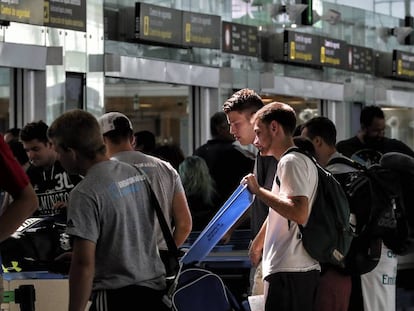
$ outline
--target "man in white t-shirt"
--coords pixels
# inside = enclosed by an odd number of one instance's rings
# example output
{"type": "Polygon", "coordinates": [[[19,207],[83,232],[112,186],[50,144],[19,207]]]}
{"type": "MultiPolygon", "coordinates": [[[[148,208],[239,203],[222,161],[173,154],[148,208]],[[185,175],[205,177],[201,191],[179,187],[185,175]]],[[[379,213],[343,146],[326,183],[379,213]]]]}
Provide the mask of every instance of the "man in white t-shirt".
{"type": "Polygon", "coordinates": [[[256,137],[254,141],[255,146],[260,150],[261,154],[274,156],[278,161],[276,175],[280,182],[280,187],[275,179],[271,191],[259,186],[254,174],[247,175],[242,181],[246,183],[250,191],[269,206],[269,214],[257,236],[253,241],[250,254],[252,263],[260,260],[260,256],[255,257],[254,249],[263,249],[262,267],[263,271],[265,303],[265,311],[277,310],[282,311],[312,311],[320,272],[320,264],[308,254],[303,245],[298,224],[306,225],[316,194],[318,180],[317,169],[313,162],[307,156],[297,152],[285,153],[295,146],[292,136],[296,126],[296,115],[292,107],[286,104],[275,102],[269,104],[258,110],[252,120],[256,137]]]}

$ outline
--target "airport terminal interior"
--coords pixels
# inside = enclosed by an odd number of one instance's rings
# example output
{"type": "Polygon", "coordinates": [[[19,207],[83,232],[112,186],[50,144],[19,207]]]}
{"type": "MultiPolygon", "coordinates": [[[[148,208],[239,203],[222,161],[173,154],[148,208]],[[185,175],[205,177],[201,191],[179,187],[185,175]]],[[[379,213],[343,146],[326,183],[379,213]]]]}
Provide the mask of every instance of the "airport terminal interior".
{"type": "MultiPolygon", "coordinates": [[[[158,144],[178,144],[186,156],[210,138],[209,119],[235,91],[244,88],[254,89],[266,104],[277,100],[291,105],[296,112],[298,125],[316,116],[325,116],[334,121],[338,131],[337,141],[354,136],[360,128],[359,117],[361,109],[368,105],[380,105],[385,114],[386,122],[385,136],[401,140],[414,149],[414,1],[404,0],[163,0],[156,1],[108,0],[50,1],[36,0],[2,1],[0,13],[0,133],[12,127],[21,127],[34,120],[43,120],[49,124],[62,113],[73,108],[84,109],[98,116],[110,111],[119,111],[130,117],[135,131],[148,130],[154,133],[158,144]]],[[[414,251],[400,260],[397,281],[397,311],[414,309],[414,287],[411,280],[414,274],[414,251]]],[[[243,260],[242,269],[230,268],[219,263],[215,267],[240,296],[246,295],[239,285],[248,283],[247,269],[243,260]]],[[[54,310],[57,305],[37,308],[42,311],[54,310]]],[[[47,294],[42,283],[38,293],[47,294]]],[[[245,232],[241,232],[242,246],[245,241],[245,232]]],[[[17,310],[15,305],[5,310],[17,310]]]]}

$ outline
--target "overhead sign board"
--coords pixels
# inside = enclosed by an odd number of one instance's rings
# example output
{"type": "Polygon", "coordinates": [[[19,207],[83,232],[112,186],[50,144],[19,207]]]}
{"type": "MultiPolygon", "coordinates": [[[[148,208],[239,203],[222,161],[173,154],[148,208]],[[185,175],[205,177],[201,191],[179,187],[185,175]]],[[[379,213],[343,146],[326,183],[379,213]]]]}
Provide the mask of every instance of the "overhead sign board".
{"type": "Polygon", "coordinates": [[[48,1],[44,1],[44,25],[54,27],[86,32],[86,0],[73,0],[69,1],[55,0],[48,1]]]}
{"type": "Polygon", "coordinates": [[[86,31],[86,0],[70,0],[72,1],[52,0],[47,1],[39,0],[26,0],[6,1],[0,1],[0,20],[23,23],[34,25],[45,26],[82,31],[86,31]]]}
{"type": "Polygon", "coordinates": [[[374,54],[373,49],[359,46],[351,45],[348,44],[348,57],[347,55],[348,63],[347,61],[348,66],[344,69],[360,73],[373,74],[374,70],[374,54]]]}
{"type": "Polygon", "coordinates": [[[15,22],[26,23],[36,25],[43,25],[44,21],[44,0],[21,0],[19,1],[0,1],[0,20],[3,20],[15,22]]]}
{"type": "Polygon", "coordinates": [[[306,33],[302,33],[291,31],[285,31],[284,36],[285,57],[285,61],[295,63],[305,64],[312,65],[321,65],[320,58],[320,37],[318,36],[306,33]]]}
{"type": "Polygon", "coordinates": [[[346,52],[346,48],[347,44],[345,41],[329,38],[324,37],[320,37],[320,62],[322,66],[326,66],[338,68],[342,69],[346,67],[347,63],[346,52]]]}
{"type": "Polygon", "coordinates": [[[216,49],[220,49],[220,32],[221,18],[220,16],[197,13],[183,11],[182,23],[183,31],[183,45],[190,47],[196,47],[216,49]]]}
{"type": "Polygon", "coordinates": [[[228,53],[250,56],[258,56],[258,47],[259,43],[258,38],[258,30],[256,26],[252,26],[234,23],[228,22],[223,21],[222,26],[222,51],[228,53]]]}
{"type": "Polygon", "coordinates": [[[169,8],[142,3],[136,3],[135,10],[135,39],[152,42],[156,42],[164,44],[177,45],[182,45],[182,11],[169,8]]]}
{"type": "Polygon", "coordinates": [[[394,50],[393,53],[393,76],[400,79],[413,80],[414,80],[414,53],[405,52],[396,50],[394,50]]]}

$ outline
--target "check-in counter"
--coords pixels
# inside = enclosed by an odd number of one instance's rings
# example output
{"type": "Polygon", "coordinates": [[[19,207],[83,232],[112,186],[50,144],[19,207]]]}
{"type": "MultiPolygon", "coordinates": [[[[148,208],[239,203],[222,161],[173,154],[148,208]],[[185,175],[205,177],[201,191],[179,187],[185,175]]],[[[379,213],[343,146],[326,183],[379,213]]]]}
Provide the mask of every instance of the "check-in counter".
{"type": "MultiPolygon", "coordinates": [[[[28,272],[21,272],[5,273],[3,277],[4,292],[10,291],[8,292],[14,291],[22,285],[34,285],[34,293],[35,299],[34,310],[39,311],[67,311],[69,302],[69,284],[67,276],[59,274],[49,273],[45,271],[33,271],[28,272]]],[[[8,302],[1,303],[1,311],[21,311],[21,305],[13,301],[8,302]]],[[[85,310],[89,310],[89,303],[87,307],[85,310]]]]}
{"type": "MultiPolygon", "coordinates": [[[[58,274],[54,274],[42,271],[38,271],[34,272],[20,272],[6,273],[3,275],[4,281],[3,279],[4,292],[13,291],[23,285],[33,285],[35,292],[35,310],[42,311],[54,311],[67,310],[69,299],[69,291],[68,280],[65,276],[58,274]]],[[[8,303],[4,302],[1,306],[1,311],[21,311],[20,305],[12,301],[8,303]]]]}

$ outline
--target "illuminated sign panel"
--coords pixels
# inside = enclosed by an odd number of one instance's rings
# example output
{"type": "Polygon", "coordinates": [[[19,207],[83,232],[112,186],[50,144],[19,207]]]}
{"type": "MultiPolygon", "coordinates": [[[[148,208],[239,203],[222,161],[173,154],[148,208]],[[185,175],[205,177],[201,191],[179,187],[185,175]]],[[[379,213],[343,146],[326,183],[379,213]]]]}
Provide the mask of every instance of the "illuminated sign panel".
{"type": "Polygon", "coordinates": [[[221,18],[220,16],[203,14],[199,13],[185,12],[184,10],[183,15],[183,45],[186,46],[206,48],[219,49],[220,47],[220,32],[221,18]]]}
{"type": "Polygon", "coordinates": [[[23,23],[34,25],[47,26],[59,28],[68,29],[79,31],[86,31],[86,0],[73,0],[69,1],[55,0],[46,1],[40,0],[18,0],[14,1],[0,1],[0,20],[23,23]]]}
{"type": "Polygon", "coordinates": [[[393,52],[393,76],[397,78],[410,80],[414,80],[414,54],[406,52],[395,50],[393,52]]]}
{"type": "Polygon", "coordinates": [[[227,22],[222,22],[222,51],[228,53],[250,56],[254,57],[258,55],[258,31],[257,27],[227,22]]]}
{"type": "Polygon", "coordinates": [[[73,0],[69,1],[53,0],[48,1],[44,1],[44,25],[54,27],[86,32],[86,0],[73,0]]]}
{"type": "Polygon", "coordinates": [[[141,40],[153,42],[159,42],[165,44],[178,45],[182,45],[182,13],[181,11],[164,7],[156,6],[143,3],[136,3],[135,10],[135,38],[141,40]]]}
{"type": "Polygon", "coordinates": [[[44,0],[21,0],[19,1],[1,1],[0,8],[0,19],[3,20],[15,22],[25,23],[37,25],[44,25],[44,0]]]}
{"type": "Polygon", "coordinates": [[[326,66],[338,68],[342,69],[346,67],[347,62],[346,57],[346,47],[347,45],[345,41],[322,37],[320,39],[320,61],[321,65],[326,66]]]}
{"type": "Polygon", "coordinates": [[[290,31],[285,31],[285,60],[289,62],[313,65],[320,65],[320,37],[311,34],[305,33],[301,33],[290,31]]]}
{"type": "Polygon", "coordinates": [[[347,55],[348,63],[348,67],[345,69],[361,73],[373,74],[374,70],[374,51],[370,48],[362,47],[348,44],[348,57],[347,55]]]}

